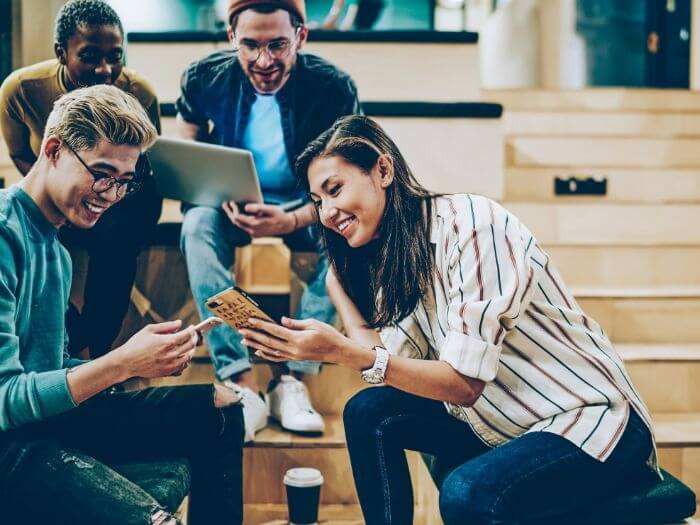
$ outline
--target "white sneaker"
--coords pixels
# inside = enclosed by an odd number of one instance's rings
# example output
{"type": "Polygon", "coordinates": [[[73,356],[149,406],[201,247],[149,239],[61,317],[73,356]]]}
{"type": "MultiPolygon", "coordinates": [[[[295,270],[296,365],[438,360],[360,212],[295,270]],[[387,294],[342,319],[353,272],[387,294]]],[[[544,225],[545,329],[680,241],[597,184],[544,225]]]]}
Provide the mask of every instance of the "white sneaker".
{"type": "Polygon", "coordinates": [[[244,442],[247,443],[253,440],[256,433],[268,426],[269,408],[265,400],[251,389],[247,387],[243,387],[229,380],[227,380],[222,383],[229,388],[231,388],[240,394],[243,409],[244,425],[245,429],[244,442]]]}
{"type": "Polygon", "coordinates": [[[268,394],[271,417],[277,420],[284,429],[296,432],[309,433],[321,433],[324,429],[324,423],[322,417],[311,405],[307,388],[304,383],[290,375],[283,375],[276,386],[268,394]]]}

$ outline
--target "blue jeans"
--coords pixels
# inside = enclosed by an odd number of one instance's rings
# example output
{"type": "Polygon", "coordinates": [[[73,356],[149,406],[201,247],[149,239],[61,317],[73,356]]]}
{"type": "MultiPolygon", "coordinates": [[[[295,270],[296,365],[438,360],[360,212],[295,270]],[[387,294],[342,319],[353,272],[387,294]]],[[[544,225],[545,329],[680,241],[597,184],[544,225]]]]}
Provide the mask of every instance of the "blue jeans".
{"type": "MultiPolygon", "coordinates": [[[[181,249],[186,259],[189,282],[202,320],[211,315],[205,305],[208,298],[235,284],[231,269],[234,262],[235,248],[249,244],[251,240],[249,235],[234,225],[222,210],[201,206],[194,206],[185,211],[181,234],[181,249]]],[[[325,279],[329,262],[323,251],[315,227],[310,226],[283,237],[285,244],[293,251],[315,251],[320,253],[319,262],[301,298],[300,304],[295,316],[299,318],[314,318],[324,322],[332,323],[336,313],[325,288],[325,279]]],[[[215,370],[218,378],[223,380],[251,368],[248,349],[240,343],[242,338],[238,332],[226,325],[212,330],[206,337],[215,370]]],[[[305,373],[318,373],[321,363],[302,361],[287,363],[290,370],[305,373]]]]}
{"type": "Polygon", "coordinates": [[[435,456],[439,467],[446,475],[440,486],[440,511],[445,525],[542,524],[559,516],[587,507],[612,496],[635,479],[647,479],[651,470],[645,465],[652,449],[651,433],[633,410],[627,426],[615,450],[604,463],[597,461],[564,438],[548,432],[535,432],[523,435],[497,448],[490,448],[474,434],[469,425],[449,415],[441,402],[426,399],[389,387],[365,389],[353,397],[344,408],[344,423],[355,482],[366,525],[410,525],[413,521],[413,497],[405,450],[419,451],[435,456]]]}

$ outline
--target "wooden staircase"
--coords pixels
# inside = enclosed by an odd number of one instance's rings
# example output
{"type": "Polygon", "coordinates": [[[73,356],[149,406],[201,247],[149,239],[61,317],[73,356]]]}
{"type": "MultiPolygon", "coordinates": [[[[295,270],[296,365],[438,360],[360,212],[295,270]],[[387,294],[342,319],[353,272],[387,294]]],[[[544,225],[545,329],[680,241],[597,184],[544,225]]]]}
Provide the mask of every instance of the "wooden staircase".
{"type": "Polygon", "coordinates": [[[652,412],[661,465],[700,494],[700,354],[700,334],[696,328],[700,315],[700,236],[697,228],[700,206],[700,94],[685,91],[657,90],[593,89],[580,91],[486,91],[484,97],[504,104],[505,159],[505,205],[514,212],[533,230],[574,292],[580,306],[603,326],[626,364],[633,381],[652,412]],[[607,195],[564,196],[554,194],[554,177],[594,177],[607,179],[607,195]]]}

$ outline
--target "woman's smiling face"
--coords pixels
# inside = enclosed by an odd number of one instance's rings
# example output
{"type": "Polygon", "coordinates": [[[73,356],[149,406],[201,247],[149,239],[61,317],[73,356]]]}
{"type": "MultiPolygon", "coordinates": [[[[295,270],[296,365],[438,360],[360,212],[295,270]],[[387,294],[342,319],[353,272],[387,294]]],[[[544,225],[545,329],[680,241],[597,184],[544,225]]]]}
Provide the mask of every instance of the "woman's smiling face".
{"type": "Polygon", "coordinates": [[[323,226],[344,237],[350,247],[356,248],[365,245],[377,237],[386,205],[386,189],[391,183],[393,176],[390,162],[382,156],[368,174],[357,166],[338,156],[316,157],[310,164],[307,173],[310,191],[323,226]]]}

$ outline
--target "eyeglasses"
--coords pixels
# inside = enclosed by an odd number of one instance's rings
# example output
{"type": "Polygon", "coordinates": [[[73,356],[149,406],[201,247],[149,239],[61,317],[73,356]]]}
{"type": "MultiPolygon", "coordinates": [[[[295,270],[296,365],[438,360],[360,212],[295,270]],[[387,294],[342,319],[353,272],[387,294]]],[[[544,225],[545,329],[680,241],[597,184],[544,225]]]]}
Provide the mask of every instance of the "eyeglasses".
{"type": "Polygon", "coordinates": [[[151,169],[146,155],[140,153],[135,170],[135,175],[132,179],[126,180],[120,180],[112,176],[92,170],[85,162],[79,154],[64,140],[66,146],[86,169],[94,179],[92,189],[95,193],[100,194],[109,191],[112,187],[116,186],[116,194],[118,199],[132,194],[140,188],[144,177],[150,173],[151,169]]]}
{"type": "Polygon", "coordinates": [[[240,59],[246,62],[253,63],[258,61],[263,52],[267,52],[268,56],[277,60],[285,58],[289,53],[294,43],[296,43],[297,37],[301,28],[297,27],[295,31],[295,36],[293,40],[282,38],[274,40],[263,46],[258,45],[252,41],[248,42],[239,43],[234,50],[238,55],[240,59]]]}

